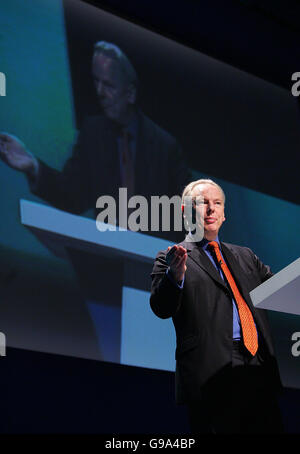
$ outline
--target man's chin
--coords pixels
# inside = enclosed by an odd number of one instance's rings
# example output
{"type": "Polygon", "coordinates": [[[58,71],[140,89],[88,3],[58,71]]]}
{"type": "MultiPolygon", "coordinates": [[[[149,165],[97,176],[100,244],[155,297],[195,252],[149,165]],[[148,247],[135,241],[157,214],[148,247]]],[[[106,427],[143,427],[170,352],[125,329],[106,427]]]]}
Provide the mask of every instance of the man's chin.
{"type": "Polygon", "coordinates": [[[214,228],[211,226],[207,227],[205,227],[204,230],[205,238],[207,235],[211,237],[213,236],[216,237],[218,234],[218,229],[216,228],[214,228]]]}
{"type": "Polygon", "coordinates": [[[120,125],[122,125],[122,123],[119,118],[119,117],[115,115],[115,114],[111,112],[103,111],[103,112],[107,119],[108,119],[120,125]]]}

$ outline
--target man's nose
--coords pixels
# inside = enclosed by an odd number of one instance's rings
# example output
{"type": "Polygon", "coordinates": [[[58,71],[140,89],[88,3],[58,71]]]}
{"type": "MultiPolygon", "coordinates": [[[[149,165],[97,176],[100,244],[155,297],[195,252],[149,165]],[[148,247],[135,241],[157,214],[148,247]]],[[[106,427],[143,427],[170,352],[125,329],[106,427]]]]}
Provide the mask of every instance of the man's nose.
{"type": "Polygon", "coordinates": [[[212,202],[208,202],[207,207],[207,211],[210,213],[214,211],[214,207],[215,208],[213,203],[212,202]]]}

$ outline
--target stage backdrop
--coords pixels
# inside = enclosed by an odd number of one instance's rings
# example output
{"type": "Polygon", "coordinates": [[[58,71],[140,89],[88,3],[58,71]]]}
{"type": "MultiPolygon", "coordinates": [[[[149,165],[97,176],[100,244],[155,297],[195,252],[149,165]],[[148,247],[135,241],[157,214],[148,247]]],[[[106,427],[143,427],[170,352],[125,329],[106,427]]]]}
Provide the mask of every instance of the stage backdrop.
{"type": "MultiPolygon", "coordinates": [[[[72,151],[72,147],[84,118],[99,111],[90,71],[93,45],[98,40],[110,41],[121,47],[131,60],[139,76],[139,105],[142,111],[178,140],[195,178],[210,177],[222,185],[226,194],[226,221],[220,234],[221,240],[248,246],[276,272],[298,258],[300,210],[297,201],[297,186],[287,169],[293,165],[292,157],[300,147],[299,113],[295,100],[289,92],[209,57],[79,1],[43,0],[11,0],[1,7],[0,26],[1,31],[0,70],[7,78],[6,96],[0,98],[0,129],[18,136],[35,155],[52,167],[60,170],[72,151]]],[[[0,205],[1,209],[0,244],[0,331],[4,333],[9,346],[20,348],[115,362],[115,357],[102,357],[101,330],[106,329],[108,335],[115,330],[113,312],[109,323],[103,327],[103,316],[109,322],[109,310],[104,314],[102,305],[84,301],[76,272],[70,261],[57,258],[20,222],[19,205],[21,198],[45,204],[43,200],[31,194],[26,177],[0,162],[0,205]]],[[[150,276],[149,288],[141,290],[138,282],[123,286],[119,339],[119,363],[174,371],[175,338],[171,320],[160,320],[153,315],[149,306],[150,276]]],[[[300,331],[299,317],[269,311],[276,350],[283,382],[286,386],[300,387],[300,359],[292,355],[292,333],[300,331]]],[[[94,210],[81,214],[92,219],[94,210]]],[[[99,295],[101,300],[101,279],[99,275],[99,295]]]]}

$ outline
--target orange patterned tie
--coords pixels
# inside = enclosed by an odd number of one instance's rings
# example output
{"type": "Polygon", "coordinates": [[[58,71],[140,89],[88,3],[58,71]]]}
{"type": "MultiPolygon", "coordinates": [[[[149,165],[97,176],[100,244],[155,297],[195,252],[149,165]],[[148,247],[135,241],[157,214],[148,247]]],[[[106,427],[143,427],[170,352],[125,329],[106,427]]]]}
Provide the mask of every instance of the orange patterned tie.
{"type": "Polygon", "coordinates": [[[240,318],[243,337],[244,345],[253,356],[257,353],[258,345],[257,332],[252,314],[247,304],[240,293],[233,277],[229,269],[223,259],[220,251],[218,243],[215,241],[213,241],[208,244],[213,250],[224,274],[230,286],[236,302],[240,318]]]}

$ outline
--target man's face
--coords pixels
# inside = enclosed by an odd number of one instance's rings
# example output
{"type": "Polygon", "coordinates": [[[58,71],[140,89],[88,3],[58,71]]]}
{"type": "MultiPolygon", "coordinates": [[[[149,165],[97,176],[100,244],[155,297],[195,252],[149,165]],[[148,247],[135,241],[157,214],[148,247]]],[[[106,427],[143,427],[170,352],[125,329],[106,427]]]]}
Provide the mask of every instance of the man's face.
{"type": "Polygon", "coordinates": [[[224,202],[222,193],[219,188],[211,184],[200,184],[194,188],[192,195],[194,197],[196,197],[196,205],[197,217],[200,216],[199,218],[203,223],[204,233],[204,237],[210,241],[214,240],[218,234],[219,230],[221,226],[225,220],[224,209],[224,202]],[[198,203],[197,200],[197,195],[198,197],[198,203]]]}
{"type": "Polygon", "coordinates": [[[128,85],[124,79],[124,76],[117,61],[102,54],[98,54],[93,57],[92,68],[92,73],[99,102],[105,116],[112,120],[121,124],[127,124],[130,110],[135,101],[135,96],[133,96],[133,87],[128,85]]]}

